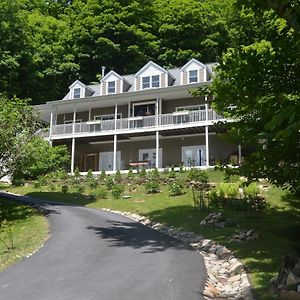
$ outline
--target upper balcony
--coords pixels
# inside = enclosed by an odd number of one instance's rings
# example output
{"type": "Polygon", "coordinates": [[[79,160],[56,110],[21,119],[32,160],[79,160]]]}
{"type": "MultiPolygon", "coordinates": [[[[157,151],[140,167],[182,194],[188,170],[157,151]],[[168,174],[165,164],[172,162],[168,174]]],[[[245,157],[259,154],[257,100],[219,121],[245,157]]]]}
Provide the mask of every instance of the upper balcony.
{"type": "Polygon", "coordinates": [[[102,121],[92,121],[76,123],[57,125],[52,125],[51,139],[59,139],[75,137],[100,136],[115,134],[124,134],[140,132],[159,131],[164,130],[186,128],[190,127],[211,125],[220,121],[225,121],[225,118],[211,109],[206,110],[190,111],[183,111],[165,114],[124,118],[102,121]]]}

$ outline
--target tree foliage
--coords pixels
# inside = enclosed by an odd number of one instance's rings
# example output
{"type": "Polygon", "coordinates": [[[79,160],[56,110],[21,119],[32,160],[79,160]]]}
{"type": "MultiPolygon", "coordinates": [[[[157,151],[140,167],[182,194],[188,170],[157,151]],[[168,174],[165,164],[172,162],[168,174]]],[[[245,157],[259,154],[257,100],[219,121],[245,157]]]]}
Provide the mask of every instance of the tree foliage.
{"type": "Polygon", "coordinates": [[[285,186],[294,190],[300,190],[300,105],[300,82],[299,78],[300,66],[300,38],[299,33],[290,28],[285,20],[279,18],[270,10],[256,12],[248,7],[238,11],[240,15],[235,15],[235,24],[241,19],[241,25],[246,21],[254,25],[245,31],[243,30],[244,26],[234,26],[236,40],[235,47],[228,49],[218,67],[212,89],[215,96],[215,108],[226,116],[235,120],[229,130],[232,140],[247,147],[256,148],[255,152],[249,156],[242,170],[244,174],[252,178],[264,177],[276,184],[285,186]]]}
{"type": "Polygon", "coordinates": [[[21,156],[18,160],[16,164],[17,166],[14,170],[12,176],[13,182],[21,179],[24,180],[35,180],[40,176],[45,175],[49,173],[61,170],[68,170],[70,165],[70,156],[67,148],[65,145],[53,147],[45,140],[40,137],[34,137],[25,147],[26,155],[21,156]]]}
{"type": "Polygon", "coordinates": [[[17,167],[17,162],[25,156],[27,155],[26,151],[26,146],[33,137],[35,132],[37,131],[40,125],[37,116],[25,100],[20,100],[16,98],[8,99],[3,96],[0,96],[0,178],[8,174],[12,174],[17,167]]]}

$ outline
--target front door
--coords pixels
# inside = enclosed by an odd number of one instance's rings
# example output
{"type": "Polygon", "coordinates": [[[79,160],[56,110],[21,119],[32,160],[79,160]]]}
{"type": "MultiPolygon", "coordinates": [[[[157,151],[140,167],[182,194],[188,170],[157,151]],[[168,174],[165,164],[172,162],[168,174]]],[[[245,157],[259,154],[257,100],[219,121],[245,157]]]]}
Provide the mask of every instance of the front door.
{"type": "MultiPolygon", "coordinates": [[[[142,161],[149,161],[149,165],[152,167],[155,167],[156,165],[156,149],[140,149],[139,152],[139,160],[142,161]]],[[[160,147],[159,152],[159,167],[161,167],[162,155],[162,150],[160,147]]]]}
{"type": "Polygon", "coordinates": [[[97,171],[98,163],[98,155],[95,153],[91,154],[87,154],[83,155],[82,160],[82,167],[81,169],[86,172],[89,170],[96,171],[97,171]]]}
{"type": "MultiPolygon", "coordinates": [[[[99,170],[112,171],[113,171],[113,152],[100,152],[99,157],[99,170]]],[[[117,151],[117,170],[120,170],[121,164],[121,152],[119,151],[117,151]]]]}
{"type": "Polygon", "coordinates": [[[206,151],[205,150],[205,146],[200,146],[190,146],[182,147],[182,159],[184,166],[188,167],[199,166],[205,166],[206,160],[205,156],[206,151]]]}

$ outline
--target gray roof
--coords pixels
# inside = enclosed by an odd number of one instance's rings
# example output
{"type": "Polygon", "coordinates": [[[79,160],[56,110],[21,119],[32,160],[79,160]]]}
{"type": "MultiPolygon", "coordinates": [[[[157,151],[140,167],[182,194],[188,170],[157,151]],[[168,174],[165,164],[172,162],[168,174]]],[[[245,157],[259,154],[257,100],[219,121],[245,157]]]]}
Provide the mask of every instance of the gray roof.
{"type": "MultiPolygon", "coordinates": [[[[174,78],[175,79],[172,85],[172,86],[176,86],[180,85],[180,69],[182,68],[175,67],[177,68],[166,69],[170,76],[174,78]]],[[[126,92],[133,92],[134,90],[134,82],[135,74],[130,74],[121,76],[130,84],[130,89],[126,92]]],[[[87,85],[85,86],[94,91],[92,97],[95,97],[100,96],[100,82],[96,84],[87,85]]],[[[213,70],[216,65],[218,65],[219,64],[215,62],[213,63],[209,63],[205,64],[205,65],[212,74],[213,70]]],[[[70,99],[70,92],[68,92],[68,94],[62,99],[65,100],[70,99]]]]}

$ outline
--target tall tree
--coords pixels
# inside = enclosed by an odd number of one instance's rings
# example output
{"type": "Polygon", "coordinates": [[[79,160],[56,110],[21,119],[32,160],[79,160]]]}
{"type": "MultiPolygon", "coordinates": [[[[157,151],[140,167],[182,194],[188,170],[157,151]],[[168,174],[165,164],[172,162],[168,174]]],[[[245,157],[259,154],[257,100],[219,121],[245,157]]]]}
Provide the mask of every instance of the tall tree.
{"type": "Polygon", "coordinates": [[[0,178],[8,174],[12,174],[17,166],[18,160],[27,155],[25,148],[29,141],[33,138],[34,134],[38,129],[40,125],[38,116],[34,112],[32,108],[28,105],[27,101],[17,99],[17,98],[9,99],[0,94],[0,178]]]}
{"type": "Polygon", "coordinates": [[[295,191],[300,191],[300,86],[300,38],[299,33],[290,28],[285,20],[278,18],[271,10],[259,11],[244,8],[240,10],[236,10],[239,14],[235,21],[239,19],[243,22],[248,18],[250,23],[254,25],[249,36],[243,32],[243,27],[235,27],[237,40],[235,47],[229,49],[220,62],[212,88],[215,98],[214,106],[218,111],[235,120],[229,130],[233,140],[246,146],[255,147],[255,152],[249,156],[242,170],[250,178],[266,177],[273,183],[288,187],[295,191]],[[239,45],[240,40],[244,43],[239,45]]]}

